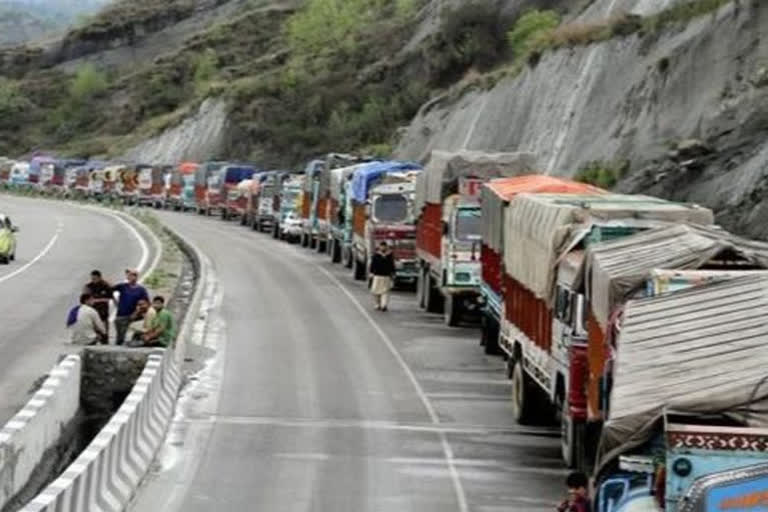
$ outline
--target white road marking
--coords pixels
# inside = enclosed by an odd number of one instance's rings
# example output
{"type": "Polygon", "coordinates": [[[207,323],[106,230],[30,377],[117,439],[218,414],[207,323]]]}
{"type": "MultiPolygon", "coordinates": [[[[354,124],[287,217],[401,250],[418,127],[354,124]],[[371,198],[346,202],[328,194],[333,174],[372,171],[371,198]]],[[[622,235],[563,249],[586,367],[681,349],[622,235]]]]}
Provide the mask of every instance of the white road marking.
{"type": "Polygon", "coordinates": [[[63,229],[63,225],[60,219],[57,224],[57,229],[53,236],[45,247],[30,261],[9,274],[0,277],[0,283],[8,280],[24,272],[40,260],[49,252],[56,242],[63,229]]]}
{"type": "MultiPolygon", "coordinates": [[[[421,385],[412,371],[391,340],[366,309],[348,289],[336,277],[323,267],[316,263],[317,268],[346,295],[377,333],[409,379],[427,412],[431,422],[435,425],[440,425],[440,419],[421,385]]],[[[442,431],[437,433],[440,439],[446,462],[452,481],[460,512],[470,512],[466,496],[456,465],[453,451],[447,439],[446,433],[442,431]]]]}

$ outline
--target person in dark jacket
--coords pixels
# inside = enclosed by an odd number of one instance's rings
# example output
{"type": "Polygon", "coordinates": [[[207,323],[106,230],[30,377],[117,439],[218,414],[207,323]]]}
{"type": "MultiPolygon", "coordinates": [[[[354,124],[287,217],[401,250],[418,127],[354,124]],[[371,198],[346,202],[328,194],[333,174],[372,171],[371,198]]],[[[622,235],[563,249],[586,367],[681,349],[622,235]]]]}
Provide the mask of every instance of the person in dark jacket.
{"type": "Polygon", "coordinates": [[[395,270],[395,264],[394,257],[386,242],[382,242],[379,246],[371,261],[370,272],[373,277],[371,285],[371,293],[373,294],[377,310],[387,311],[389,300],[389,293],[393,287],[395,270]]]}
{"type": "Polygon", "coordinates": [[[566,479],[566,485],[568,489],[568,498],[557,508],[557,512],[590,512],[591,508],[588,490],[589,483],[586,474],[579,472],[571,472],[566,479]]]}

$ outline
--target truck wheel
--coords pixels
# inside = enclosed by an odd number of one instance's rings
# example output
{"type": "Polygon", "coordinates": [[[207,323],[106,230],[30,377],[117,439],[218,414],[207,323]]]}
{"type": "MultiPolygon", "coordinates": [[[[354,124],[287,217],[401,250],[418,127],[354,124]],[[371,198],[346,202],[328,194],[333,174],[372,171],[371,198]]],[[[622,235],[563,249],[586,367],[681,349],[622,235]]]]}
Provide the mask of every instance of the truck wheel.
{"type": "Polygon", "coordinates": [[[530,424],[534,422],[534,404],[536,392],[535,384],[523,369],[522,360],[514,361],[514,366],[512,370],[512,396],[513,414],[517,423],[522,424],[530,424]]]}
{"type": "Polygon", "coordinates": [[[445,324],[451,327],[455,327],[459,325],[461,314],[461,305],[460,301],[457,301],[453,295],[449,295],[445,298],[444,311],[444,318],[445,324]]]}
{"type": "Polygon", "coordinates": [[[366,270],[365,265],[361,262],[355,257],[354,262],[354,279],[360,281],[365,281],[366,277],[366,270]]]}
{"type": "Polygon", "coordinates": [[[318,239],[317,242],[317,251],[319,254],[323,254],[326,252],[327,246],[327,240],[322,240],[318,239]]]}
{"type": "Polygon", "coordinates": [[[426,270],[427,276],[425,281],[426,285],[425,291],[425,308],[427,312],[439,314],[443,312],[443,308],[444,304],[442,295],[438,287],[434,285],[432,276],[429,274],[429,270],[426,270]]]}
{"type": "Polygon", "coordinates": [[[338,241],[334,239],[331,249],[331,259],[332,263],[340,263],[342,258],[341,257],[341,247],[338,241]]]}
{"type": "Polygon", "coordinates": [[[497,321],[486,313],[483,313],[481,321],[481,330],[482,334],[481,339],[481,345],[483,345],[485,354],[490,355],[499,355],[501,352],[499,344],[499,339],[500,329],[497,321]]]}
{"type": "Polygon", "coordinates": [[[352,254],[351,250],[347,248],[347,249],[343,251],[343,257],[344,267],[347,268],[352,268],[353,265],[352,254]]]}
{"type": "Polygon", "coordinates": [[[247,219],[244,213],[243,215],[240,215],[240,225],[242,226],[246,226],[247,224],[247,219]]]}
{"type": "Polygon", "coordinates": [[[313,250],[315,250],[317,246],[318,241],[317,238],[314,237],[310,235],[309,238],[309,248],[313,250]]]}
{"type": "Polygon", "coordinates": [[[308,247],[309,244],[308,237],[306,234],[302,234],[301,237],[301,246],[305,248],[308,247]]]}
{"type": "Polygon", "coordinates": [[[426,292],[425,294],[426,286],[426,272],[424,269],[420,269],[417,278],[416,290],[417,296],[417,304],[420,309],[425,309],[426,305],[426,292]]]}
{"type": "Polygon", "coordinates": [[[272,234],[273,239],[280,239],[280,234],[278,225],[276,223],[273,225],[272,234]]]}
{"type": "Polygon", "coordinates": [[[560,424],[561,428],[561,449],[564,462],[569,469],[579,469],[585,457],[584,449],[585,435],[585,425],[580,422],[573,422],[568,413],[568,409],[567,400],[561,400],[560,424]]]}

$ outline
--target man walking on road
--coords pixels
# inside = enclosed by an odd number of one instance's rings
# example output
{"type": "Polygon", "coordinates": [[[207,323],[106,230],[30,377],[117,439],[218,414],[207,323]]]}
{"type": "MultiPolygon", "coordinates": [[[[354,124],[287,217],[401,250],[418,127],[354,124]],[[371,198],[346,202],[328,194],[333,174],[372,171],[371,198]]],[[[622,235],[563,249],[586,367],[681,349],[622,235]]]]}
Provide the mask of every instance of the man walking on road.
{"type": "Polygon", "coordinates": [[[91,273],[91,281],[84,286],[84,293],[90,294],[93,299],[93,307],[97,312],[105,327],[106,333],[102,342],[104,344],[108,343],[109,323],[109,305],[113,298],[112,286],[108,282],[104,280],[99,270],[93,270],[91,273]]]}
{"type": "Polygon", "coordinates": [[[146,289],[142,286],[138,284],[138,271],[130,269],[126,271],[126,282],[116,285],[111,291],[119,293],[117,309],[117,315],[115,320],[116,336],[116,345],[124,345],[126,332],[132,321],[131,317],[135,311],[140,300],[144,300],[149,301],[149,296],[146,289]]]}
{"type": "Polygon", "coordinates": [[[98,343],[104,339],[106,335],[106,329],[98,313],[93,306],[94,300],[91,295],[85,293],[80,296],[80,304],[75,313],[75,322],[69,326],[71,333],[71,343],[78,345],[93,345],[98,343]]]}
{"type": "Polygon", "coordinates": [[[388,311],[389,293],[393,286],[393,278],[395,271],[394,257],[386,242],[382,242],[379,246],[377,251],[372,258],[370,270],[373,277],[371,288],[371,292],[374,296],[377,310],[388,311]]]}

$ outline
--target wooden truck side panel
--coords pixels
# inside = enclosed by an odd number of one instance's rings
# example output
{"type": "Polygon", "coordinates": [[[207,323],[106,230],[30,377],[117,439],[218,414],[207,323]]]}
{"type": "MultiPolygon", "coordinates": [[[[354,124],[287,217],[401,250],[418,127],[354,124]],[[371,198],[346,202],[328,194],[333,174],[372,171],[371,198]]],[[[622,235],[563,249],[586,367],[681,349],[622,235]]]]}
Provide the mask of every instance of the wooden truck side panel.
{"type": "Polygon", "coordinates": [[[501,296],[502,286],[502,275],[501,264],[502,260],[501,255],[483,243],[481,250],[482,276],[483,281],[497,294],[501,296]]]}
{"type": "Polygon", "coordinates": [[[441,256],[442,238],[442,205],[427,203],[424,208],[420,217],[417,223],[416,242],[417,250],[429,253],[435,258],[439,260],[441,256]]]}
{"type": "Polygon", "coordinates": [[[361,203],[353,203],[353,230],[354,234],[364,239],[365,238],[366,214],[366,205],[361,203]]]}

